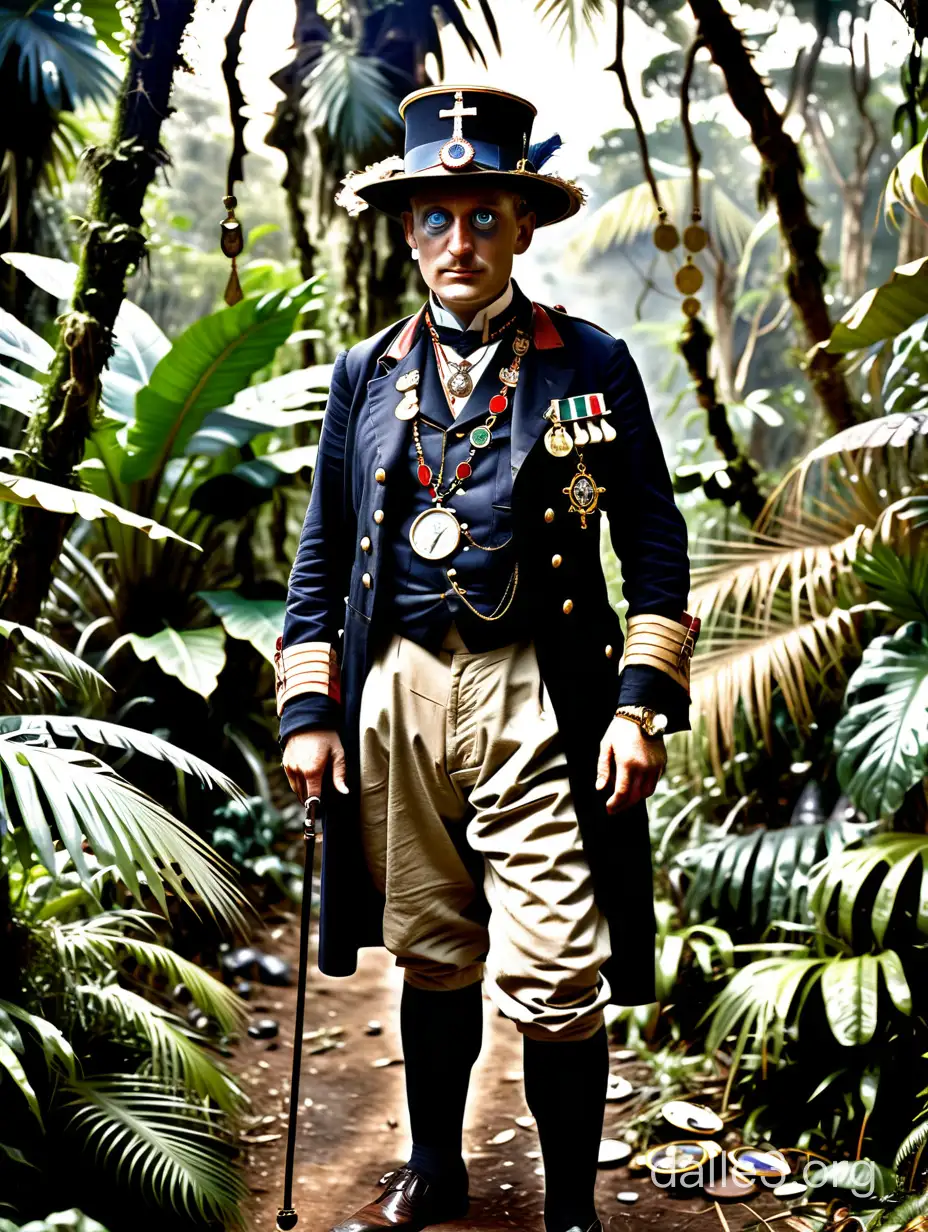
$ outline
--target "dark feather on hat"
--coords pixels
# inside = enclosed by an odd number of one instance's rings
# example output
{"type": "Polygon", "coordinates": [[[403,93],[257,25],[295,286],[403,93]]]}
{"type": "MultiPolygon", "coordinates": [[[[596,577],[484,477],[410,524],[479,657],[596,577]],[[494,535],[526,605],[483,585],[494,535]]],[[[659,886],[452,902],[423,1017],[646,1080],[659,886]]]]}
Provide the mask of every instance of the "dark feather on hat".
{"type": "Polygon", "coordinates": [[[528,151],[528,161],[536,171],[539,171],[562,146],[563,142],[559,134],[554,134],[545,140],[531,144],[528,151]]]}

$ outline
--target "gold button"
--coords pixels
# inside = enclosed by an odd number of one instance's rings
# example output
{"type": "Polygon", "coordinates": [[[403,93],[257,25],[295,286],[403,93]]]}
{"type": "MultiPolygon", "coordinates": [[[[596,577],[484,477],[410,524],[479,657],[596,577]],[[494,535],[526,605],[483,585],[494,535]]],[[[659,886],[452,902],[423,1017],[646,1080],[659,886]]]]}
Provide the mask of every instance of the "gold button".
{"type": "Polygon", "coordinates": [[[607,645],[605,648],[605,654],[607,658],[612,658],[614,653],[612,645],[607,645]]]}
{"type": "Polygon", "coordinates": [[[364,573],[362,577],[362,584],[366,589],[370,589],[372,585],[372,578],[370,573],[364,573]]]}
{"type": "Polygon", "coordinates": [[[371,549],[371,540],[368,536],[364,536],[360,541],[360,545],[361,549],[365,552],[369,552],[371,549]]]}
{"type": "Polygon", "coordinates": [[[563,604],[563,610],[564,614],[571,614],[574,605],[572,599],[566,599],[563,604]]]}
{"type": "Polygon", "coordinates": [[[554,509],[548,508],[545,512],[544,517],[545,521],[549,523],[553,522],[554,518],[554,509]]]}
{"type": "Polygon", "coordinates": [[[552,558],[551,564],[553,568],[559,568],[562,563],[563,557],[559,554],[555,554],[552,558]]]}
{"type": "Polygon", "coordinates": [[[382,484],[386,482],[386,471],[382,468],[378,468],[375,472],[375,477],[376,481],[382,484]]]}
{"type": "Polygon", "coordinates": [[[373,519],[376,524],[382,524],[384,517],[384,512],[380,509],[376,509],[373,514],[373,519]]]}

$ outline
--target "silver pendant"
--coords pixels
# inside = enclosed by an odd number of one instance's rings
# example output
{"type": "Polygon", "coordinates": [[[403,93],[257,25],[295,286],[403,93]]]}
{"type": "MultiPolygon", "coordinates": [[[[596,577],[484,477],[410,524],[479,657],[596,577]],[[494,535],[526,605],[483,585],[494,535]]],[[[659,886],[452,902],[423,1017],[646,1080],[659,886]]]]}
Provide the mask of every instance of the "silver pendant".
{"type": "Polygon", "coordinates": [[[472,365],[465,361],[460,364],[449,363],[455,370],[447,381],[447,391],[454,397],[469,397],[474,387],[469,371],[472,365]]]}
{"type": "Polygon", "coordinates": [[[499,373],[499,378],[504,385],[513,388],[517,386],[519,378],[519,372],[518,368],[502,368],[499,373]]]}

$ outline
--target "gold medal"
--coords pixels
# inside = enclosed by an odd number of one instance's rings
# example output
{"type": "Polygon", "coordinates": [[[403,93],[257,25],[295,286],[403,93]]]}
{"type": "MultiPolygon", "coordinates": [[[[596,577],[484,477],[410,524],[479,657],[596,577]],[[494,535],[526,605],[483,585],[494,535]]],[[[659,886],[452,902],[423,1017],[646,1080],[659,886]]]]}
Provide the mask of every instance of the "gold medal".
{"type": "Polygon", "coordinates": [[[592,476],[588,473],[582,459],[578,464],[577,472],[568,486],[563,489],[564,494],[568,495],[570,500],[570,512],[580,514],[582,530],[587,528],[587,517],[593,513],[597,508],[600,495],[605,492],[605,488],[597,485],[592,476]]]}
{"type": "Polygon", "coordinates": [[[420,372],[416,368],[401,375],[396,382],[396,388],[399,392],[404,393],[415,390],[420,382],[420,372]]]}
{"type": "Polygon", "coordinates": [[[514,353],[518,356],[524,356],[530,348],[530,341],[524,334],[518,333],[512,344],[514,353]]]}
{"type": "Polygon", "coordinates": [[[545,434],[544,440],[546,449],[553,457],[563,457],[570,453],[573,447],[573,442],[564,427],[559,423],[555,423],[545,434]]]}

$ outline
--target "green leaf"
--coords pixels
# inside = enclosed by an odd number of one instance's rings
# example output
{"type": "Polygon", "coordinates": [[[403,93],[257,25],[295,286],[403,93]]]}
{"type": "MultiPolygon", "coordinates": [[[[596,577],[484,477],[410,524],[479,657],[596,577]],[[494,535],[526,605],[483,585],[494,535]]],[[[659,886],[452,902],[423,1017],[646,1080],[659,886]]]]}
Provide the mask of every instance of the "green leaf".
{"type": "Polygon", "coordinates": [[[4,1040],[0,1039],[0,1071],[5,1071],[26,1099],[29,1107],[39,1124],[43,1125],[41,1113],[35,1092],[28,1079],[26,1072],[18,1058],[11,1048],[4,1040]]]}
{"type": "Polygon", "coordinates": [[[101,974],[106,974],[127,956],[156,973],[165,975],[170,983],[185,985],[199,1008],[216,1020],[223,1031],[229,1033],[241,1027],[247,1012],[243,1002],[233,991],[195,963],[179,955],[167,946],[132,934],[149,929],[149,919],[157,919],[145,913],[123,908],[71,923],[55,925],[52,930],[54,944],[64,969],[73,969],[76,974],[81,965],[90,962],[100,966],[101,974]]]}
{"type": "Polygon", "coordinates": [[[110,1166],[120,1180],[129,1177],[162,1206],[174,1207],[209,1221],[242,1223],[238,1207],[248,1192],[233,1156],[233,1145],[221,1114],[193,1103],[158,1080],[136,1075],[131,1077],[103,1076],[71,1084],[77,1109],[70,1125],[83,1134],[98,1159],[110,1166]]]}
{"type": "Polygon", "coordinates": [[[248,599],[231,590],[198,592],[198,597],[204,600],[220,620],[227,634],[231,637],[249,642],[264,658],[273,664],[277,640],[282,632],[286,603],[282,600],[260,600],[248,599]]]}
{"type": "Polygon", "coordinates": [[[154,540],[173,539],[199,551],[199,546],[185,539],[169,528],[148,517],[141,516],[86,491],[76,490],[18,475],[0,473],[0,498],[18,504],[61,514],[75,515],[88,520],[113,519],[121,524],[140,530],[154,540]]]}
{"type": "Polygon", "coordinates": [[[172,766],[180,773],[191,774],[206,787],[219,789],[234,798],[244,799],[244,793],[231,778],[194,754],[151,733],[106,721],[78,716],[38,715],[19,715],[20,732],[49,732],[58,737],[75,738],[100,744],[126,752],[139,753],[172,766]]]}
{"type": "Polygon", "coordinates": [[[76,1075],[76,1059],[72,1046],[59,1028],[47,1020],[7,1001],[0,1001],[0,1010],[10,1018],[14,1018],[31,1028],[39,1038],[45,1060],[50,1069],[55,1065],[72,1078],[76,1075]]]}
{"type": "Polygon", "coordinates": [[[310,129],[327,132],[333,142],[352,154],[361,155],[397,131],[397,102],[407,90],[385,61],[362,53],[353,41],[338,36],[325,44],[317,63],[309,75],[302,104],[310,129]]]}
{"type": "Polygon", "coordinates": [[[896,952],[891,950],[884,952],[877,956],[882,970],[884,980],[891,999],[897,1010],[905,1016],[910,1016],[912,1012],[912,997],[910,988],[901,959],[896,952]]]}
{"type": "Polygon", "coordinates": [[[823,971],[821,982],[822,996],[828,1021],[835,1039],[840,1044],[848,1047],[863,1045],[871,1040],[876,1029],[878,1008],[878,980],[879,964],[874,956],[861,956],[846,959],[836,958],[830,961],[823,971]]]}
{"type": "Polygon", "coordinates": [[[899,620],[925,622],[928,618],[928,553],[918,545],[910,552],[898,553],[888,545],[876,541],[870,551],[859,551],[852,563],[853,571],[865,583],[873,598],[888,605],[899,620]]]}
{"type": "Polygon", "coordinates": [[[143,1039],[151,1050],[151,1073],[173,1086],[181,1086],[187,1094],[210,1100],[225,1111],[233,1111],[243,1104],[243,1093],[230,1077],[212,1061],[182,1020],[135,992],[114,983],[105,986],[95,985],[77,986],[75,993],[89,1017],[112,1030],[127,1032],[143,1039]]]}
{"type": "Polygon", "coordinates": [[[98,672],[51,638],[30,627],[12,621],[0,620],[0,637],[8,638],[14,645],[21,641],[34,648],[47,663],[78,689],[85,699],[101,699],[104,695],[104,691],[113,689],[108,681],[98,672]]]}
{"type": "Polygon", "coordinates": [[[536,12],[544,9],[543,20],[548,21],[558,33],[567,35],[571,52],[575,52],[583,27],[593,32],[595,19],[603,17],[604,9],[603,0],[537,0],[535,8],[536,12]]]}
{"type": "Polygon", "coordinates": [[[833,854],[821,864],[814,876],[811,902],[812,910],[823,928],[837,894],[837,931],[839,936],[850,944],[855,944],[854,927],[858,898],[866,885],[869,894],[876,888],[870,919],[870,927],[875,943],[882,945],[890,923],[898,914],[897,907],[900,888],[914,866],[921,863],[918,891],[919,911],[913,923],[915,932],[928,936],[928,836],[898,833],[874,836],[864,846],[833,854]]]}
{"type": "Polygon", "coordinates": [[[177,631],[169,627],[150,637],[130,633],[124,636],[141,661],[155,660],[162,671],[180,680],[187,688],[207,699],[217,686],[218,676],[225,664],[225,635],[220,625],[208,628],[177,631]]]}
{"type": "Polygon", "coordinates": [[[841,318],[835,326],[827,343],[818,345],[833,353],[845,353],[867,347],[894,337],[928,313],[928,257],[922,257],[896,268],[887,283],[867,291],[841,318]]]}
{"type": "Polygon", "coordinates": [[[280,345],[284,343],[300,313],[316,294],[316,282],[312,280],[292,289],[249,298],[196,321],[175,340],[169,352],[159,360],[147,385],[137,393],[135,421],[129,425],[126,441],[128,452],[123,464],[121,477],[124,482],[136,482],[161,472],[170,456],[183,452],[185,444],[210,412],[226,407],[257,371],[269,364],[280,345]]]}
{"type": "Polygon", "coordinates": [[[839,721],[834,733],[838,780],[855,806],[873,820],[892,816],[901,805],[908,790],[922,779],[928,766],[928,626],[910,622],[890,637],[876,637],[863,652],[862,662],[852,676],[847,689],[848,713],[839,721]]]}
{"type": "Polygon", "coordinates": [[[192,908],[191,889],[210,913],[238,931],[244,927],[241,893],[228,875],[228,867],[205,841],[157,803],[87,752],[43,747],[0,736],[0,766],[13,783],[29,846],[40,853],[45,868],[52,869],[56,866],[52,827],[56,830],[83,884],[96,899],[97,891],[82,849],[86,837],[102,865],[113,865],[133,896],[140,898],[139,872],[167,916],[166,886],[192,908]]]}

